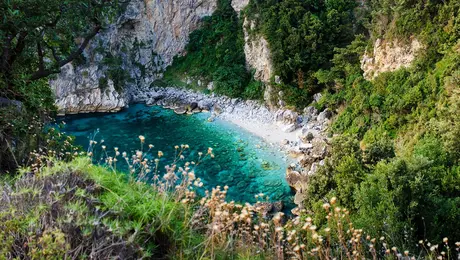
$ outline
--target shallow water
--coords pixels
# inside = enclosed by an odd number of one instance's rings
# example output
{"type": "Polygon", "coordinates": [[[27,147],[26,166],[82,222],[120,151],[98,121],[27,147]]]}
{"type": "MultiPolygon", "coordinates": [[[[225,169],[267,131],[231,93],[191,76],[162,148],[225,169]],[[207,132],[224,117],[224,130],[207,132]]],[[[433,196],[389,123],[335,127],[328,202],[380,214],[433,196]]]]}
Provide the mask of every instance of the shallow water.
{"type": "Polygon", "coordinates": [[[210,189],[218,185],[222,186],[229,185],[228,199],[240,202],[255,202],[255,194],[262,193],[268,195],[270,201],[283,201],[288,208],[292,202],[292,195],[284,177],[287,163],[284,155],[258,137],[230,123],[219,120],[212,122],[206,121],[210,114],[204,113],[192,115],[177,115],[172,111],[157,107],[148,107],[144,105],[136,104],[121,112],[114,114],[89,114],[68,116],[57,119],[66,121],[65,132],[76,137],[76,142],[86,149],[89,144],[89,138],[99,128],[95,141],[103,140],[108,150],[113,151],[113,147],[118,147],[120,152],[126,151],[129,155],[140,148],[139,135],[143,135],[146,139],[145,143],[154,145],[153,151],[161,150],[165,155],[161,159],[161,166],[170,163],[175,154],[174,145],[187,144],[191,147],[186,154],[187,159],[192,160],[196,158],[199,151],[206,153],[208,147],[212,147],[215,159],[208,158],[194,170],[203,181],[205,188],[210,189]]]}

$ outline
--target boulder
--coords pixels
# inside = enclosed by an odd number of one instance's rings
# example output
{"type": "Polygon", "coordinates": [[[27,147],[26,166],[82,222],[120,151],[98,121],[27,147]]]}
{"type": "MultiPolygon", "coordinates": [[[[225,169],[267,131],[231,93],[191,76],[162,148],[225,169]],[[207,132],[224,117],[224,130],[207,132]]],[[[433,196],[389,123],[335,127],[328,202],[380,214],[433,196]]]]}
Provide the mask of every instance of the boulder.
{"type": "Polygon", "coordinates": [[[196,113],[200,113],[201,111],[201,109],[197,107],[196,108],[191,111],[191,112],[195,114],[196,113]]]}
{"type": "Polygon", "coordinates": [[[213,91],[214,89],[214,82],[209,82],[207,86],[207,88],[209,91],[213,91]]]}
{"type": "Polygon", "coordinates": [[[299,145],[299,149],[303,151],[309,150],[313,148],[313,144],[309,143],[303,143],[299,145]]]}
{"type": "Polygon", "coordinates": [[[293,123],[291,124],[285,125],[281,127],[282,131],[288,133],[295,131],[298,127],[299,126],[295,123],[293,123]]]}
{"type": "Polygon", "coordinates": [[[287,123],[296,123],[298,115],[298,113],[294,111],[290,110],[285,110],[283,114],[283,121],[287,123]]]}
{"type": "Polygon", "coordinates": [[[305,108],[303,112],[304,112],[305,115],[314,116],[316,116],[318,114],[318,110],[314,107],[313,106],[309,106],[305,108]]]}
{"type": "Polygon", "coordinates": [[[199,105],[195,102],[192,102],[190,105],[189,111],[190,110],[191,111],[197,108],[198,106],[199,105]]]}
{"type": "Polygon", "coordinates": [[[288,145],[289,144],[289,140],[288,139],[284,139],[281,141],[281,145],[288,145]]]}
{"type": "Polygon", "coordinates": [[[317,121],[319,122],[323,122],[327,119],[330,119],[332,116],[332,112],[328,109],[326,109],[320,113],[317,117],[317,121]]]}
{"type": "Polygon", "coordinates": [[[203,110],[207,110],[209,111],[213,105],[212,101],[206,100],[202,100],[198,102],[198,107],[203,110]]]}
{"type": "Polygon", "coordinates": [[[283,116],[284,110],[279,109],[281,110],[276,111],[274,118],[275,123],[276,122],[283,121],[283,116]]]}
{"type": "Polygon", "coordinates": [[[315,102],[319,102],[322,97],[322,94],[321,93],[317,93],[313,95],[313,98],[315,102]]]}
{"type": "Polygon", "coordinates": [[[215,104],[214,103],[213,110],[215,114],[219,114],[222,113],[222,109],[219,105],[215,104]]]}
{"type": "Polygon", "coordinates": [[[295,170],[295,166],[291,165],[286,169],[286,180],[289,186],[295,190],[296,190],[299,185],[298,184],[303,182],[306,181],[306,178],[300,174],[301,173],[295,170]]]}
{"type": "Polygon", "coordinates": [[[312,142],[313,148],[310,153],[310,155],[314,158],[320,159],[324,159],[325,158],[327,154],[327,150],[328,144],[323,139],[319,138],[315,138],[312,142]]]}
{"type": "Polygon", "coordinates": [[[281,84],[281,80],[280,76],[276,75],[275,76],[275,83],[277,84],[281,84]]]}
{"type": "Polygon", "coordinates": [[[174,111],[175,113],[181,115],[181,114],[185,114],[187,111],[187,109],[185,107],[181,106],[182,107],[175,108],[174,111]]]}

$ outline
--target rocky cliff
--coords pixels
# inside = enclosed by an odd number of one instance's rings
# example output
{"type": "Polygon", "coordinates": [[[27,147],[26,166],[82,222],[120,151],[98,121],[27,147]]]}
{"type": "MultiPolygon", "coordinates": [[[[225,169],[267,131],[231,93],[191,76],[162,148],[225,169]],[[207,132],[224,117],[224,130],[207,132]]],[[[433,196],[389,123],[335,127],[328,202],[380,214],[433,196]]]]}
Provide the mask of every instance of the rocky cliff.
{"type": "Polygon", "coordinates": [[[408,43],[397,39],[390,41],[379,39],[378,38],[374,44],[374,48],[372,53],[366,52],[361,62],[361,67],[364,72],[364,77],[369,80],[371,80],[381,73],[394,71],[402,67],[409,67],[419,51],[424,47],[417,39],[413,38],[408,43]]]}
{"type": "Polygon", "coordinates": [[[239,14],[241,11],[242,10],[249,4],[249,0],[232,0],[232,2],[231,4],[234,10],[239,14]]]}
{"type": "MultiPolygon", "coordinates": [[[[170,65],[176,55],[183,55],[184,49],[189,39],[189,34],[200,25],[201,18],[211,15],[217,7],[217,0],[131,0],[127,5],[122,15],[108,28],[98,35],[84,53],[85,61],[81,64],[69,64],[64,67],[56,79],[50,82],[56,96],[56,103],[61,114],[92,112],[115,112],[128,104],[136,92],[152,85],[154,81],[162,77],[162,73],[166,67],[170,65]]],[[[246,57],[248,70],[255,70],[255,79],[268,83],[272,75],[272,68],[268,43],[261,35],[250,33],[254,23],[242,17],[244,23],[245,45],[244,49],[246,57]]],[[[250,0],[234,0],[231,5],[238,13],[247,6],[250,0]]]]}
{"type": "Polygon", "coordinates": [[[51,85],[56,95],[56,102],[61,113],[97,112],[117,111],[129,101],[129,89],[135,86],[149,86],[153,81],[162,76],[162,72],[166,66],[171,64],[173,57],[182,53],[187,42],[190,32],[197,28],[202,17],[211,15],[216,7],[216,0],[131,0],[127,5],[124,12],[111,27],[99,34],[84,53],[85,61],[83,65],[68,65],[55,80],[51,81],[51,85]]]}

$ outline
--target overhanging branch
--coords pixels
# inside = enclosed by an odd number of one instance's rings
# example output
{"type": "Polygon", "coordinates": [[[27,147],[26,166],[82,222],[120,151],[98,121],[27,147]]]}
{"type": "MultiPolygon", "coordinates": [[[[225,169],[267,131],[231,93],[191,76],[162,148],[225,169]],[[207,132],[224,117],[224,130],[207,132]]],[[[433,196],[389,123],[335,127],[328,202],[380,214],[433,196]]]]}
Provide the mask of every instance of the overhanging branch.
{"type": "Polygon", "coordinates": [[[55,66],[53,66],[59,68],[57,69],[51,69],[47,70],[43,68],[34,73],[30,78],[31,81],[46,77],[52,74],[59,73],[61,67],[72,61],[82,54],[84,50],[88,45],[90,43],[91,39],[95,37],[97,34],[102,28],[102,26],[98,24],[93,29],[84,39],[83,41],[78,48],[71,53],[68,57],[62,60],[59,58],[55,50],[51,49],[53,53],[53,55],[56,60],[55,66]]]}

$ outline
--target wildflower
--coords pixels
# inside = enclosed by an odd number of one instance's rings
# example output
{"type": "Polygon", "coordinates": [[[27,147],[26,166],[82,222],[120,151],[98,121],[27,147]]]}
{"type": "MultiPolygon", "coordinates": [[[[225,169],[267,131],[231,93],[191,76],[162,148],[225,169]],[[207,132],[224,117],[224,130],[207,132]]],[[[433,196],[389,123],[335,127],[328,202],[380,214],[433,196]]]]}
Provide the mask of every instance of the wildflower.
{"type": "Polygon", "coordinates": [[[324,209],[327,210],[330,208],[330,204],[328,203],[324,203],[323,206],[324,209]]]}
{"type": "Polygon", "coordinates": [[[326,228],[323,230],[327,233],[329,233],[331,229],[330,228],[326,228]]]}
{"type": "Polygon", "coordinates": [[[409,255],[409,251],[407,250],[405,250],[404,253],[405,256],[408,256],[409,255]]]}
{"type": "Polygon", "coordinates": [[[123,152],[122,155],[122,157],[127,157],[127,153],[125,152],[123,152]]]}
{"type": "Polygon", "coordinates": [[[312,238],[313,240],[317,240],[319,237],[320,236],[316,233],[314,233],[313,235],[312,233],[312,238]]]}
{"type": "Polygon", "coordinates": [[[444,237],[443,240],[444,243],[448,243],[448,238],[446,237],[444,237]]]}
{"type": "Polygon", "coordinates": [[[174,148],[177,150],[178,148],[179,150],[179,146],[177,144],[174,148]]]}
{"type": "Polygon", "coordinates": [[[385,240],[385,237],[383,236],[381,237],[380,238],[381,241],[385,240]]]}
{"type": "Polygon", "coordinates": [[[419,240],[419,244],[423,244],[423,240],[419,240]]]}
{"type": "Polygon", "coordinates": [[[330,201],[330,204],[333,205],[336,203],[337,198],[336,197],[332,197],[330,201]]]}
{"type": "Polygon", "coordinates": [[[114,147],[114,150],[117,151],[118,151],[118,147],[114,147]]]}
{"type": "Polygon", "coordinates": [[[140,135],[139,138],[142,144],[143,142],[144,144],[145,138],[143,135],[140,135]]]}
{"type": "Polygon", "coordinates": [[[151,144],[149,144],[149,149],[152,149],[154,146],[151,144]]]}
{"type": "Polygon", "coordinates": [[[296,252],[299,252],[300,251],[300,247],[299,246],[295,246],[293,250],[296,252]]]}
{"type": "Polygon", "coordinates": [[[283,230],[283,227],[278,227],[274,230],[277,232],[283,232],[284,228],[283,230]]]}
{"type": "Polygon", "coordinates": [[[162,151],[158,151],[158,157],[162,157],[164,155],[162,151]]]}
{"type": "Polygon", "coordinates": [[[104,145],[102,145],[102,149],[105,150],[106,148],[106,146],[104,145]]]}

